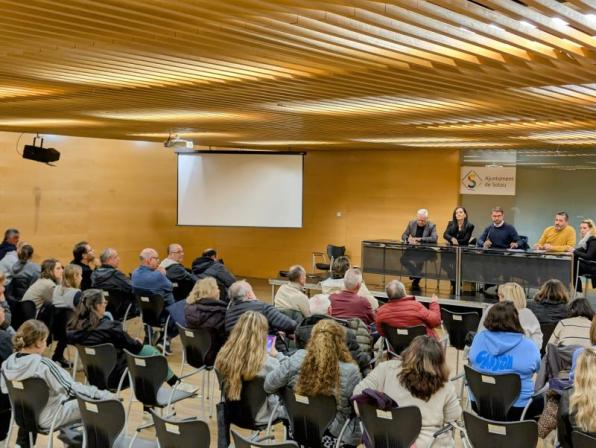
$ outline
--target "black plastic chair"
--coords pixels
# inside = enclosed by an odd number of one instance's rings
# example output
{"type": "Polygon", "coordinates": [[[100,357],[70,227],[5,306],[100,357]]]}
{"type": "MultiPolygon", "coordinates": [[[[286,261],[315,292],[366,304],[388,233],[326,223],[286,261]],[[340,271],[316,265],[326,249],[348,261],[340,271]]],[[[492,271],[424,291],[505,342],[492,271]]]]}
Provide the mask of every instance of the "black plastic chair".
{"type": "Polygon", "coordinates": [[[255,447],[262,448],[299,448],[299,445],[294,441],[288,440],[281,442],[267,442],[250,440],[243,437],[235,431],[233,429],[231,432],[234,443],[234,448],[251,448],[255,447]]]}
{"type": "Polygon", "coordinates": [[[124,385],[126,376],[126,370],[123,374],[116,389],[110,386],[110,377],[116,366],[118,357],[117,351],[113,344],[109,343],[106,343],[93,346],[84,346],[76,345],[78,357],[81,361],[88,383],[102,390],[109,390],[114,393],[118,394],[124,385]]]}
{"type": "Polygon", "coordinates": [[[385,339],[388,345],[387,349],[389,353],[395,356],[400,356],[404,349],[408,347],[414,338],[422,335],[426,335],[426,327],[423,325],[399,328],[393,327],[385,323],[381,324],[385,339]]]}
{"type": "Polygon", "coordinates": [[[466,343],[466,338],[470,332],[475,332],[478,328],[480,320],[480,315],[475,312],[466,312],[462,313],[452,312],[442,308],[441,311],[442,323],[449,336],[449,341],[451,346],[456,349],[456,376],[459,372],[459,366],[460,356],[459,352],[464,350],[466,343]]]}
{"type": "Polygon", "coordinates": [[[9,301],[9,306],[11,310],[12,317],[11,326],[16,330],[26,321],[30,319],[35,319],[37,315],[37,310],[34,302],[29,300],[24,301],[9,301]]]}
{"type": "Polygon", "coordinates": [[[546,324],[541,324],[540,326],[543,337],[542,346],[540,351],[541,357],[546,353],[546,349],[549,340],[552,335],[557,324],[555,323],[548,323],[546,324]]]}
{"type": "Polygon", "coordinates": [[[164,323],[162,323],[162,314],[164,311],[165,305],[164,298],[158,294],[135,294],[136,303],[139,309],[142,322],[149,340],[149,345],[153,345],[152,336],[152,331],[156,330],[163,334],[163,350],[164,356],[166,351],[167,331],[170,318],[169,312],[164,323]]]}
{"type": "Polygon", "coordinates": [[[465,365],[464,367],[467,384],[475,399],[478,414],[482,417],[500,421],[506,421],[508,412],[518,398],[521,390],[521,381],[519,375],[514,373],[498,375],[480,373],[469,366],[465,365]]]}
{"type": "MultiPolygon", "coordinates": [[[[315,448],[323,448],[322,439],[325,431],[335,417],[337,412],[337,404],[335,398],[330,396],[306,396],[298,395],[294,390],[289,387],[283,387],[279,393],[287,411],[294,440],[302,447],[315,448]]],[[[339,445],[340,437],[338,437],[338,447],[339,445]]]]}
{"type": "Polygon", "coordinates": [[[195,418],[184,420],[179,420],[160,417],[155,412],[150,411],[152,415],[160,448],[183,448],[206,447],[210,447],[210,434],[208,424],[195,418]]]}
{"type": "MultiPolygon", "coordinates": [[[[10,381],[5,378],[12,409],[11,420],[8,433],[6,440],[10,440],[14,421],[21,428],[28,433],[31,448],[34,446],[33,439],[33,433],[48,435],[48,441],[47,446],[50,448],[53,446],[53,439],[52,434],[60,428],[55,426],[56,420],[58,413],[55,414],[49,429],[40,427],[38,424],[40,416],[48,401],[50,393],[48,386],[44,380],[40,378],[30,378],[20,381],[10,381]]],[[[74,422],[68,422],[69,427],[74,422]]]]}
{"type": "Polygon", "coordinates": [[[126,423],[124,405],[118,400],[111,399],[107,400],[92,400],[81,396],[77,396],[78,403],[85,432],[85,444],[86,448],[110,448],[114,447],[126,423]]]}
{"type": "Polygon", "coordinates": [[[596,448],[596,438],[586,433],[577,431],[572,431],[572,444],[573,448],[596,448]]]}
{"type": "Polygon", "coordinates": [[[317,269],[324,271],[330,271],[334,260],[339,257],[345,255],[346,250],[346,246],[337,246],[329,244],[327,246],[326,253],[320,252],[312,252],[313,262],[313,272],[317,269]],[[323,257],[324,262],[320,263],[316,261],[316,257],[323,257]]]}
{"type": "Polygon", "coordinates": [[[128,319],[133,317],[132,309],[135,302],[135,298],[133,294],[121,290],[111,289],[103,289],[104,297],[107,301],[106,310],[110,312],[115,320],[123,322],[124,329],[126,329],[126,323],[128,319]]]}
{"type": "Polygon", "coordinates": [[[173,294],[175,301],[185,300],[189,295],[195,284],[195,282],[191,280],[184,280],[182,281],[172,282],[173,290],[173,294]]]}
{"type": "Polygon", "coordinates": [[[388,411],[384,411],[378,410],[374,405],[363,403],[356,403],[362,424],[372,444],[373,448],[407,448],[411,447],[419,435],[422,425],[422,416],[419,408],[415,406],[396,407],[388,411]]]}
{"type": "Polygon", "coordinates": [[[538,440],[538,428],[536,422],[532,421],[506,422],[491,420],[480,417],[464,411],[465,431],[466,436],[474,448],[529,448],[536,447],[538,440]]]}

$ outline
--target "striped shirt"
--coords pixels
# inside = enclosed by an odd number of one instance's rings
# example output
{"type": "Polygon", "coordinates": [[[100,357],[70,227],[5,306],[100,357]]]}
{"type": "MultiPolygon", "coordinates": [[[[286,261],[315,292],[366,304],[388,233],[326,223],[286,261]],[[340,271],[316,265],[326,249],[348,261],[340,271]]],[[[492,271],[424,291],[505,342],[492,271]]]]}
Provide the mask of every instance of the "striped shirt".
{"type": "Polygon", "coordinates": [[[590,331],[591,321],[584,317],[574,317],[561,320],[555,328],[548,343],[558,346],[578,345],[584,347],[589,347],[592,345],[590,339],[590,331]]]}

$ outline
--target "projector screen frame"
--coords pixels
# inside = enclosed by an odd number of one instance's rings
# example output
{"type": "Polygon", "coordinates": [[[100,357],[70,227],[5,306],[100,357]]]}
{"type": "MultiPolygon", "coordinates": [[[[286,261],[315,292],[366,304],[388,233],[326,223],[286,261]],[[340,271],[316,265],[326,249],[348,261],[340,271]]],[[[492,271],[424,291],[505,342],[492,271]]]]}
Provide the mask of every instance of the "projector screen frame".
{"type": "Polygon", "coordinates": [[[307,154],[307,151],[278,151],[256,150],[189,150],[181,149],[175,151],[176,157],[176,227],[183,227],[219,228],[239,228],[270,229],[300,229],[304,228],[304,159],[307,154]],[[261,227],[263,226],[219,225],[189,224],[179,224],[179,155],[185,155],[198,156],[202,154],[215,154],[268,155],[289,155],[296,156],[300,155],[302,158],[301,162],[302,174],[302,188],[301,194],[302,198],[301,205],[302,206],[300,227],[285,227],[273,226],[261,227]]]}

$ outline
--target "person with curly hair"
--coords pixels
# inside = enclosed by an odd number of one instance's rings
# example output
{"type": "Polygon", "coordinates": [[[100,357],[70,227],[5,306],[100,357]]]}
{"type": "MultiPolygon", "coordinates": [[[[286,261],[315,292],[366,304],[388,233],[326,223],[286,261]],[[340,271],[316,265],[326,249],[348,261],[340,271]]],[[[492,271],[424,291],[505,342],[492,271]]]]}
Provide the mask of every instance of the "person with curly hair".
{"type": "MultiPolygon", "coordinates": [[[[402,353],[401,358],[381,363],[365,378],[354,388],[354,395],[359,394],[366,389],[372,389],[384,393],[394,400],[400,407],[409,406],[415,406],[419,408],[422,416],[422,427],[419,435],[414,445],[418,447],[429,447],[433,439],[433,434],[442,428],[446,423],[455,421],[461,417],[462,411],[454,386],[449,381],[449,371],[446,363],[445,354],[441,345],[434,337],[426,336],[417,336],[402,353]]],[[[451,433],[445,433],[438,437],[433,447],[455,447],[455,442],[451,433]]]]}
{"type": "MultiPolygon", "coordinates": [[[[346,344],[346,330],[338,323],[330,319],[325,319],[320,321],[313,327],[311,335],[305,349],[298,350],[290,357],[282,361],[279,367],[267,375],[265,382],[265,390],[269,393],[273,393],[286,386],[293,388],[299,395],[310,396],[322,395],[335,397],[337,405],[337,413],[327,432],[325,438],[336,439],[339,434],[344,423],[351,418],[352,411],[349,400],[353,393],[354,388],[361,378],[359,368],[355,362],[346,344]]],[[[357,423],[353,420],[348,426],[342,439],[343,445],[358,445],[361,434],[357,423]]]]}

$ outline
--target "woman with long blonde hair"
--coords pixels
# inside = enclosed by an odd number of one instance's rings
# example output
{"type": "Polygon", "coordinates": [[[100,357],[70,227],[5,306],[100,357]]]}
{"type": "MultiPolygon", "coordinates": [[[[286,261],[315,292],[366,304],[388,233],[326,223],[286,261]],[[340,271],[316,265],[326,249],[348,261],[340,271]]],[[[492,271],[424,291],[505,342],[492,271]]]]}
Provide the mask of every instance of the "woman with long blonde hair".
{"type": "MultiPolygon", "coordinates": [[[[264,377],[270,372],[279,367],[281,359],[286,358],[277,352],[273,345],[269,354],[266,349],[268,330],[268,321],[262,314],[248,310],[240,318],[234,327],[228,339],[219,352],[215,361],[215,367],[224,382],[223,393],[226,399],[232,401],[241,400],[242,381],[249,381],[257,377],[264,377]]],[[[278,396],[271,395],[257,414],[255,420],[257,424],[266,424],[278,401],[278,396]]],[[[283,415],[283,410],[280,409],[274,419],[283,415]]]]}
{"type": "Polygon", "coordinates": [[[591,434],[592,436],[596,436],[596,350],[593,348],[587,348],[579,355],[575,372],[574,386],[573,389],[564,391],[559,407],[559,413],[558,436],[560,445],[565,448],[572,447],[571,438],[572,431],[579,431],[591,434]]]}
{"type": "MultiPolygon", "coordinates": [[[[291,386],[299,395],[312,396],[320,395],[335,397],[337,405],[337,415],[329,427],[326,437],[332,439],[337,438],[345,421],[350,418],[351,408],[349,400],[352,395],[354,388],[361,378],[359,369],[346,345],[346,329],[330,318],[319,321],[314,327],[305,350],[298,350],[275,370],[268,374],[265,381],[265,390],[269,393],[273,393],[285,386],[291,386]]],[[[350,422],[341,441],[347,445],[358,445],[360,438],[360,432],[357,424],[350,422]]]]}

